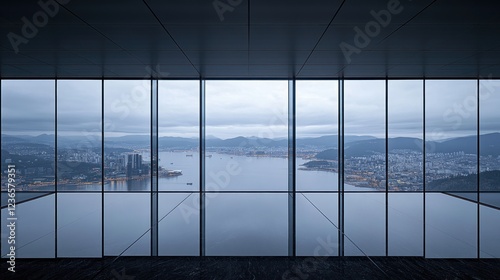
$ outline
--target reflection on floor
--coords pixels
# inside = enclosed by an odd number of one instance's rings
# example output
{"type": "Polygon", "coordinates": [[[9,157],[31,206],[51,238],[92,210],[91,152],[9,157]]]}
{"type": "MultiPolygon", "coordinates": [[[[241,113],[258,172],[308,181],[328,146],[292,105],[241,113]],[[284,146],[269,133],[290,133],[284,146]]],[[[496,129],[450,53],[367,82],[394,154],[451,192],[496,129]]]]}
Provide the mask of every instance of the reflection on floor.
{"type": "MultiPolygon", "coordinates": [[[[19,205],[23,203],[47,196],[56,193],[54,192],[16,192],[15,197],[16,205],[19,205]]],[[[1,195],[1,209],[7,208],[8,204],[8,201],[9,197],[7,192],[2,192],[1,195]]]]}
{"type": "Polygon", "coordinates": [[[109,257],[102,259],[63,259],[31,260],[21,259],[17,260],[15,274],[7,271],[7,263],[2,261],[0,279],[119,279],[129,280],[152,279],[500,279],[500,259],[451,259],[428,259],[408,257],[373,257],[374,264],[366,258],[361,257],[329,258],[299,257],[295,258],[279,257],[133,257],[122,257],[113,262],[114,258],[109,257]]]}

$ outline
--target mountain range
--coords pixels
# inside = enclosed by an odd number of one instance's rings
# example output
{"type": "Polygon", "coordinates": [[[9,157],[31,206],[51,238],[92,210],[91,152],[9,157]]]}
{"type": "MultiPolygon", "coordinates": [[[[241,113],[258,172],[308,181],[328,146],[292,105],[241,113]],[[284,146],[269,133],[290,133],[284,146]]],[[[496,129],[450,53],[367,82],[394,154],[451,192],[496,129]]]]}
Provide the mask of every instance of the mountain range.
{"type": "MultiPolygon", "coordinates": [[[[463,152],[466,154],[477,154],[477,149],[478,145],[477,136],[466,136],[442,141],[426,141],[426,151],[429,153],[442,153],[463,152]]],[[[377,153],[385,153],[385,139],[368,139],[349,143],[345,143],[345,157],[351,157],[368,156],[377,153]]],[[[398,137],[398,138],[388,138],[388,150],[407,150],[419,152],[423,152],[423,140],[416,138],[398,137]]],[[[480,146],[481,156],[486,156],[490,155],[496,157],[500,156],[500,133],[485,134],[480,136],[480,146]]],[[[328,149],[317,154],[317,159],[332,160],[337,160],[337,149],[328,149]]]]}
{"type": "MultiPolygon", "coordinates": [[[[237,147],[262,149],[269,148],[286,148],[288,144],[288,139],[275,139],[239,136],[234,138],[222,139],[211,136],[204,141],[207,148],[220,148],[224,147],[233,148],[237,147]]],[[[377,153],[385,153],[385,139],[368,136],[344,136],[346,157],[359,156],[367,156],[377,153]]],[[[442,141],[426,141],[426,151],[432,153],[463,152],[467,154],[476,154],[477,146],[477,135],[449,139],[442,141]]],[[[336,147],[338,142],[338,135],[330,135],[321,137],[301,138],[296,139],[297,149],[325,149],[317,155],[317,159],[336,159],[337,155],[336,147]]],[[[106,148],[125,148],[148,147],[150,142],[149,135],[130,135],[119,137],[105,137],[106,148]]],[[[2,146],[20,144],[40,144],[54,146],[54,135],[44,134],[36,136],[15,136],[1,134],[2,146]]],[[[100,148],[100,139],[92,137],[58,136],[58,146],[62,148],[89,147],[100,148]]],[[[421,152],[423,148],[423,141],[417,138],[400,137],[388,139],[388,150],[408,150],[421,152]]],[[[500,133],[482,134],[480,138],[481,155],[500,156],[500,133]]],[[[199,144],[199,140],[195,138],[171,137],[158,137],[160,148],[164,147],[180,149],[196,148],[199,144]]]]}
{"type": "MultiPolygon", "coordinates": [[[[211,136],[207,136],[205,142],[207,147],[261,147],[263,148],[288,147],[288,139],[276,139],[252,137],[245,137],[239,136],[234,138],[222,139],[211,136]]],[[[2,144],[9,144],[34,143],[54,146],[54,135],[46,134],[35,136],[26,136],[28,135],[15,136],[2,134],[2,144]]],[[[148,146],[150,142],[150,137],[146,135],[130,135],[119,137],[105,137],[106,146],[148,146]]],[[[99,137],[71,136],[58,136],[58,146],[63,147],[74,147],[86,145],[87,146],[100,147],[101,141],[99,137]]],[[[338,136],[334,135],[330,135],[313,138],[297,138],[297,147],[303,148],[308,147],[323,147],[325,148],[337,146],[338,140],[338,136]]],[[[199,146],[199,140],[196,138],[172,137],[158,137],[160,147],[179,148],[192,148],[199,146]]],[[[375,137],[367,136],[345,136],[345,142],[352,142],[370,139],[375,139],[375,137]]]]}

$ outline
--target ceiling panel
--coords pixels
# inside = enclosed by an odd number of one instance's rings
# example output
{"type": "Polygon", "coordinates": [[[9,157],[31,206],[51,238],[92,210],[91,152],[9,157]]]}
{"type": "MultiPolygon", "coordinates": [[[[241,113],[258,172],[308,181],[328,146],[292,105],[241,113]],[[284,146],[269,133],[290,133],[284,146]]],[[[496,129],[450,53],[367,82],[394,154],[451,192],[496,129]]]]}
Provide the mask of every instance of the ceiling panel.
{"type": "Polygon", "coordinates": [[[193,64],[200,65],[211,64],[240,65],[244,65],[248,63],[249,55],[248,51],[233,51],[229,50],[223,51],[209,51],[206,50],[202,51],[187,51],[186,53],[189,58],[193,64]]]}
{"type": "Polygon", "coordinates": [[[249,68],[246,64],[244,68],[242,65],[216,65],[207,64],[203,65],[196,65],[200,70],[201,76],[208,78],[238,78],[249,77],[249,68]]]}
{"type": "Polygon", "coordinates": [[[268,25],[280,24],[295,25],[327,25],[331,20],[335,13],[339,8],[342,1],[338,0],[308,0],[306,6],[303,0],[291,0],[287,1],[275,0],[253,0],[250,5],[251,13],[251,24],[268,25]]]}
{"type": "Polygon", "coordinates": [[[446,0],[439,0],[434,3],[431,9],[428,9],[421,13],[418,18],[414,19],[411,23],[420,24],[420,23],[427,24],[463,24],[469,22],[479,23],[486,24],[484,23],[500,24],[500,18],[498,15],[498,2],[494,1],[468,1],[446,0]]]}
{"type": "Polygon", "coordinates": [[[203,25],[207,24],[211,25],[216,24],[226,25],[235,24],[247,24],[248,20],[248,2],[245,0],[240,1],[236,0],[227,1],[229,0],[210,1],[202,0],[184,0],[180,1],[168,0],[148,0],[146,1],[161,21],[163,23],[168,27],[172,24],[179,25],[203,25]],[[223,7],[227,7],[227,10],[223,7]]]}
{"type": "Polygon", "coordinates": [[[301,51],[306,50],[311,51],[317,43],[327,26],[323,26],[319,25],[315,26],[295,25],[252,25],[250,29],[250,50],[288,50],[301,51]]]}
{"type": "Polygon", "coordinates": [[[92,26],[108,38],[123,49],[130,50],[179,50],[172,39],[168,35],[160,25],[156,24],[125,24],[121,25],[113,24],[96,24],[92,26]]]}
{"type": "Polygon", "coordinates": [[[399,25],[405,23],[427,7],[434,0],[422,0],[418,1],[406,0],[391,0],[383,1],[361,0],[351,0],[346,1],[338,15],[333,22],[336,24],[344,24],[352,26],[358,26],[363,29],[370,21],[378,21],[376,22],[387,24],[386,29],[391,25],[399,25]]]}
{"type": "Polygon", "coordinates": [[[180,51],[153,51],[144,50],[140,51],[129,51],[128,53],[133,57],[137,58],[145,64],[154,65],[158,64],[181,65],[191,65],[191,64],[184,54],[180,51]]]}
{"type": "Polygon", "coordinates": [[[246,25],[169,25],[168,30],[183,51],[191,51],[212,50],[216,51],[237,50],[248,50],[248,29],[246,25]]]}
{"type": "Polygon", "coordinates": [[[311,51],[251,51],[249,54],[249,62],[252,66],[252,64],[260,64],[279,65],[296,64],[301,65],[305,62],[307,58],[311,51]]]}
{"type": "MultiPolygon", "coordinates": [[[[147,24],[156,24],[157,21],[147,7],[142,1],[132,0],[108,0],[104,1],[100,0],[94,0],[76,1],[74,0],[65,5],[68,10],[75,14],[86,22],[92,25],[97,24],[116,24],[120,25],[147,24]]],[[[56,21],[59,21],[59,17],[56,17],[56,21]]]]}
{"type": "Polygon", "coordinates": [[[138,64],[141,65],[145,64],[136,57],[128,51],[102,51],[78,51],[78,56],[79,56],[88,60],[92,63],[100,65],[114,64],[115,65],[127,65],[129,64],[136,65],[138,64]]]}
{"type": "Polygon", "coordinates": [[[297,77],[302,78],[313,78],[318,77],[316,78],[338,77],[339,73],[344,67],[344,65],[335,65],[331,64],[327,65],[321,65],[315,64],[309,65],[309,64],[304,66],[297,77]]]}
{"type": "Polygon", "coordinates": [[[143,1],[121,0],[89,1],[71,1],[54,12],[25,43],[20,43],[17,55],[7,36],[11,32],[22,35],[23,17],[33,21],[33,15],[44,10],[36,1],[1,1],[0,6],[0,74],[4,77],[67,77],[73,75],[84,77],[143,77],[161,65],[161,72],[168,72],[170,77],[197,78],[201,76],[208,78],[271,78],[306,77],[445,77],[490,74],[500,78],[500,40],[497,35],[500,31],[499,2],[480,3],[471,1],[431,0],[416,1],[400,0],[400,11],[392,14],[386,25],[377,30],[366,45],[360,46],[354,42],[357,27],[363,30],[377,20],[375,13],[387,15],[388,5],[399,1],[349,0],[344,3],[338,13],[342,0],[240,0],[190,0],[178,1],[147,0],[143,1]],[[346,59],[345,44],[359,48],[346,59]],[[222,14],[220,5],[228,5],[222,14]],[[332,24],[328,24],[336,14],[332,24]]]}
{"type": "MultiPolygon", "coordinates": [[[[71,64],[76,65],[82,65],[95,64],[89,60],[79,56],[79,52],[67,51],[63,51],[55,52],[46,50],[44,51],[24,51],[19,54],[50,65],[67,65],[71,64]]],[[[21,59],[19,59],[19,55],[13,54],[14,58],[10,60],[12,64],[27,64],[21,59]]],[[[11,54],[10,52],[6,54],[11,54]]]]}

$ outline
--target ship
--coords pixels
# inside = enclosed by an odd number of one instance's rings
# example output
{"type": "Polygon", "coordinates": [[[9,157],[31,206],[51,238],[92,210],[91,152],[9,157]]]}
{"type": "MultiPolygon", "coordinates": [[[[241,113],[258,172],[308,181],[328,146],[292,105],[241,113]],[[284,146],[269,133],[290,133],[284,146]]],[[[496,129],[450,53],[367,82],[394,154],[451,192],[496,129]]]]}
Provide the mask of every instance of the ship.
{"type": "Polygon", "coordinates": [[[167,177],[171,177],[178,176],[182,175],[182,170],[167,170],[166,173],[167,177]]]}

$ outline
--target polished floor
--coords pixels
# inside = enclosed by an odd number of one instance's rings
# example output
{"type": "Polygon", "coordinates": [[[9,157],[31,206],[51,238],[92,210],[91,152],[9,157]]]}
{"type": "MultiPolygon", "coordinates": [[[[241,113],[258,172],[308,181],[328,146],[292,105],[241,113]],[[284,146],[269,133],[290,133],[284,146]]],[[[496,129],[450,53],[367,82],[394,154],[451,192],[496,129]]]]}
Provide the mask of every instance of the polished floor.
{"type": "Polygon", "coordinates": [[[114,279],[118,280],[161,279],[301,279],[452,279],[500,279],[500,259],[449,259],[431,259],[400,257],[375,257],[370,260],[362,257],[329,258],[299,257],[295,258],[277,257],[206,257],[202,258],[190,257],[124,257],[117,259],[111,258],[97,259],[17,260],[15,273],[8,272],[6,263],[2,261],[2,270],[0,279],[114,279]]]}

